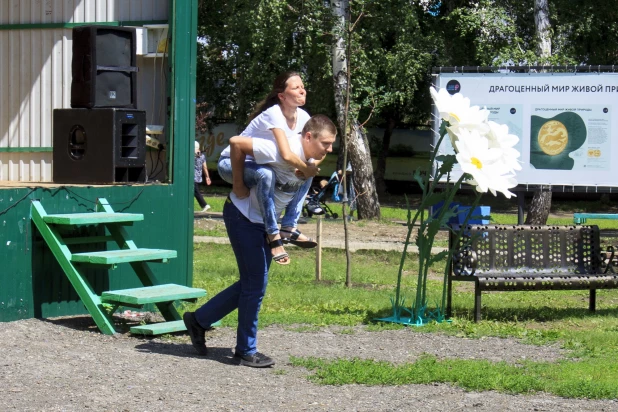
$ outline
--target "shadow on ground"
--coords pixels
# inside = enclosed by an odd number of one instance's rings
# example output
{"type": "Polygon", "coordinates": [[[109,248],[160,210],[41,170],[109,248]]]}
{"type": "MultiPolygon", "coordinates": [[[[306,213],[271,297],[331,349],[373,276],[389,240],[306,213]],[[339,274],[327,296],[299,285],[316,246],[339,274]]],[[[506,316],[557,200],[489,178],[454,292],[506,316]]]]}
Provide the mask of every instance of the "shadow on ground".
{"type": "Polygon", "coordinates": [[[233,354],[230,348],[212,347],[208,347],[208,356],[199,356],[190,344],[183,345],[154,341],[151,340],[137,345],[135,348],[139,351],[145,353],[153,353],[184,358],[193,358],[214,361],[228,365],[238,365],[238,359],[233,357],[233,354]]]}
{"type": "MultiPolygon", "coordinates": [[[[84,331],[100,332],[93,319],[90,315],[86,315],[82,316],[61,317],[55,318],[43,318],[42,321],[75,330],[84,331]]],[[[153,323],[159,319],[155,319],[153,322],[150,318],[156,315],[149,312],[145,312],[134,319],[127,318],[115,314],[113,317],[114,327],[119,334],[128,334],[131,327],[140,325],[144,323],[153,323]]]]}

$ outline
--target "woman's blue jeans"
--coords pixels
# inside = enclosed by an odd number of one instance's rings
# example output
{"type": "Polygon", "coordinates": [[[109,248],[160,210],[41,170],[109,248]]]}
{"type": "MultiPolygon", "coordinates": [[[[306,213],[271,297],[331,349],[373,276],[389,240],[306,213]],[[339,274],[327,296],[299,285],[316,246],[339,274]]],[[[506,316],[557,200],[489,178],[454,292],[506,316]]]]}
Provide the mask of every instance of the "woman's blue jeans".
{"type": "Polygon", "coordinates": [[[223,216],[229,239],[237,261],[239,273],[239,280],[224,290],[220,292],[195,312],[196,321],[206,329],[236,309],[238,309],[238,319],[236,353],[243,355],[251,355],[257,351],[257,338],[258,316],[267,285],[269,268],[271,263],[272,257],[263,225],[250,222],[236,207],[229,198],[225,202],[223,210],[223,216]]]}
{"type": "MultiPolygon", "coordinates": [[[[275,212],[274,197],[274,193],[276,178],[272,169],[267,165],[260,165],[253,161],[245,161],[244,184],[249,188],[255,187],[261,214],[263,218],[266,231],[269,235],[279,233],[279,229],[277,225],[277,216],[275,212]]],[[[299,188],[294,197],[287,206],[281,223],[282,227],[289,227],[296,228],[298,224],[298,220],[301,214],[305,199],[312,183],[312,179],[309,179],[299,188]]],[[[218,163],[218,171],[221,178],[228,183],[232,184],[232,171],[231,162],[229,157],[221,157],[218,163]]]]}

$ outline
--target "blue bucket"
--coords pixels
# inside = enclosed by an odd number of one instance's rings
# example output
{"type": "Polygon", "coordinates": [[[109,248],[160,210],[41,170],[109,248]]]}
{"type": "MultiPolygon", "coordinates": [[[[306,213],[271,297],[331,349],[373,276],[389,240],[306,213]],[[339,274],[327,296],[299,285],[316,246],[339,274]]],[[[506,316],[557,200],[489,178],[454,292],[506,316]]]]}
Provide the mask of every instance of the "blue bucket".
{"type": "MultiPolygon", "coordinates": [[[[440,201],[432,207],[432,213],[431,211],[432,218],[437,218],[439,214],[441,211],[442,207],[444,207],[444,201],[440,201]]],[[[457,224],[459,223],[458,216],[457,214],[456,215],[451,217],[447,222],[447,224],[457,224]]],[[[450,209],[456,208],[455,209],[455,213],[460,213],[459,212],[460,204],[456,202],[451,202],[449,208],[450,209]]]]}
{"type": "MultiPolygon", "coordinates": [[[[490,218],[490,206],[479,206],[475,207],[469,220],[468,219],[468,224],[479,224],[486,225],[490,223],[489,216],[490,218]]],[[[455,223],[463,224],[466,217],[470,208],[469,206],[459,206],[459,212],[457,216],[457,222],[455,223]]]]}

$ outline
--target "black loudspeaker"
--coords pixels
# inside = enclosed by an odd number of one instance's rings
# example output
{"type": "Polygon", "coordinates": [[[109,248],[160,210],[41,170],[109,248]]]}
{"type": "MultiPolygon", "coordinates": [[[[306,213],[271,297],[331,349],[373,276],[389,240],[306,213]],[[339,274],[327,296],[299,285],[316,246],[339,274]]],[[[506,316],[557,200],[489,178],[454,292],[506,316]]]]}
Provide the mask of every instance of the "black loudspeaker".
{"type": "Polygon", "coordinates": [[[108,109],[55,109],[53,115],[53,182],[58,183],[86,183],[99,184],[137,182],[145,182],[145,134],[146,116],[145,111],[112,108],[108,109]]]}
{"type": "Polygon", "coordinates": [[[73,28],[73,47],[71,97],[71,108],[101,108],[106,107],[129,108],[136,108],[136,33],[134,28],[99,26],[84,26],[73,28]]]}

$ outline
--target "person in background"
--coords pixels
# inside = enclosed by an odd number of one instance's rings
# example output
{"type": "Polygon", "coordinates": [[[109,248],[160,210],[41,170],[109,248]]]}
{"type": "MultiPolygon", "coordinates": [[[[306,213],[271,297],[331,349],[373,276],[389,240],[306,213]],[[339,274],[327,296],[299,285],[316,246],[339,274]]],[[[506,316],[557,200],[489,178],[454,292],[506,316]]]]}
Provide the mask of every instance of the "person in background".
{"type": "Polygon", "coordinates": [[[211,184],[205,156],[200,150],[200,146],[199,142],[195,141],[195,155],[194,178],[194,195],[199,204],[202,209],[202,213],[208,211],[210,208],[200,191],[199,186],[203,179],[203,174],[206,179],[206,186],[211,184]]]}

